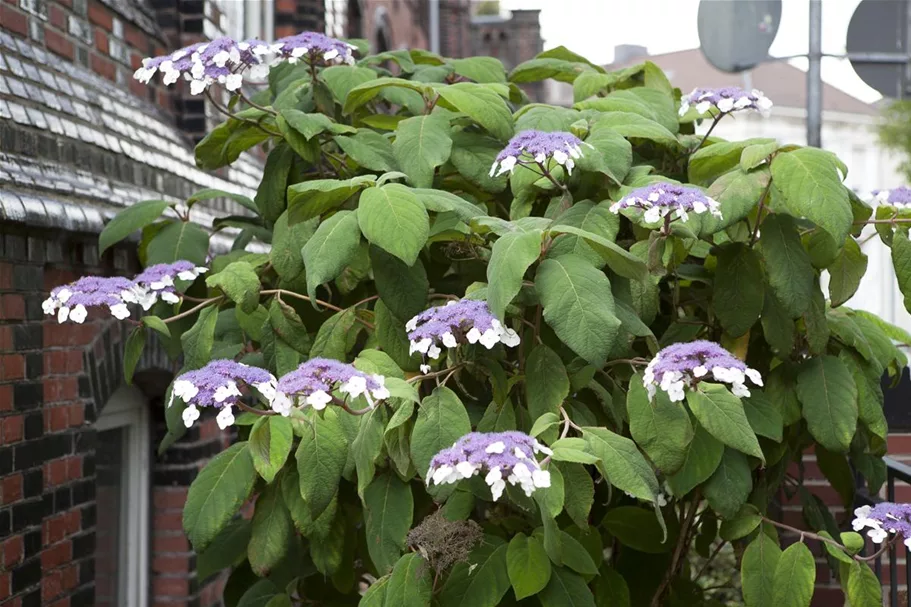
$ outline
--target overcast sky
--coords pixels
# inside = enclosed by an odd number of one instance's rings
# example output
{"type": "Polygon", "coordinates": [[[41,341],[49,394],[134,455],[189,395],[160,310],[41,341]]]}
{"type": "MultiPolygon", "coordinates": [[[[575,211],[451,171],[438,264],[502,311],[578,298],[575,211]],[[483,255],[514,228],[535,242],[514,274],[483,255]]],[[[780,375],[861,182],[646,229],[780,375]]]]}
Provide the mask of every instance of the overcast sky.
{"type": "MultiPolygon", "coordinates": [[[[697,16],[699,0],[500,0],[504,9],[537,8],[542,10],[540,19],[546,48],[563,45],[598,63],[609,63],[613,58],[613,47],[618,44],[639,44],[647,47],[652,55],[698,47],[697,16]]],[[[771,51],[772,56],[787,56],[807,52],[808,0],[784,0],[781,24],[771,51]]],[[[845,35],[852,14],[860,0],[823,0],[823,52],[836,54],[845,52],[845,35]]],[[[823,64],[824,80],[868,102],[878,100],[881,96],[858,78],[847,61],[824,57],[823,64]]],[[[805,68],[806,61],[796,60],[795,64],[805,68]]]]}

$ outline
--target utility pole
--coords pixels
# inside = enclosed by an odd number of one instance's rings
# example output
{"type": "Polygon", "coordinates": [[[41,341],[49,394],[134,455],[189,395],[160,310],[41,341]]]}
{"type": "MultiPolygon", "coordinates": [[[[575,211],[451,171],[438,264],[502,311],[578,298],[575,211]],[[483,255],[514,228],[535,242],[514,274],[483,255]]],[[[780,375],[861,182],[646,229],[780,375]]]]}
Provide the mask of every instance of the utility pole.
{"type": "Polygon", "coordinates": [[[806,77],[807,87],[807,145],[815,147],[821,147],[822,95],[821,63],[822,53],[821,45],[822,31],[822,0],[809,0],[809,46],[808,50],[809,66],[806,77]]]}

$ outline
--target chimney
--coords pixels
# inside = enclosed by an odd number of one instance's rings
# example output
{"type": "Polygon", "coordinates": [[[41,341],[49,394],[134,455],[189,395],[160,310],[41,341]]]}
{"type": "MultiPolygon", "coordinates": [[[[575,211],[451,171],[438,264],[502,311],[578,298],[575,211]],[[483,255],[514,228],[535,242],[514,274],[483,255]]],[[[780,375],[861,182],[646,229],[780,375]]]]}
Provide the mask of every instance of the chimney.
{"type": "Polygon", "coordinates": [[[630,44],[621,44],[615,46],[615,51],[613,63],[618,64],[628,63],[636,59],[647,57],[649,53],[646,46],[630,44]]]}

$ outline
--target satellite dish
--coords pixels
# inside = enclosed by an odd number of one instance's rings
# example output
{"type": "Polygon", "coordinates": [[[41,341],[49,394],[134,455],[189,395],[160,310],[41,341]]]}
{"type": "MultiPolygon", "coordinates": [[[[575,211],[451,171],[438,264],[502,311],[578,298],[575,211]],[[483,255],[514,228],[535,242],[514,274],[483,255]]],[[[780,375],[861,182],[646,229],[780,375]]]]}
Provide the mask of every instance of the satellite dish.
{"type": "Polygon", "coordinates": [[[768,59],[770,48],[779,28],[782,11],[782,0],[701,0],[699,7],[697,20],[700,43],[703,54],[712,65],[721,71],[733,73],[747,70],[768,59]]]}
{"type": "MultiPolygon", "coordinates": [[[[906,36],[908,21],[908,6],[906,0],[864,0],[857,7],[852,17],[847,31],[846,48],[849,55],[853,53],[907,53],[906,36]]],[[[905,67],[904,63],[867,62],[851,58],[852,66],[859,77],[867,84],[878,91],[886,97],[901,98],[905,89],[904,77],[905,67]]]]}

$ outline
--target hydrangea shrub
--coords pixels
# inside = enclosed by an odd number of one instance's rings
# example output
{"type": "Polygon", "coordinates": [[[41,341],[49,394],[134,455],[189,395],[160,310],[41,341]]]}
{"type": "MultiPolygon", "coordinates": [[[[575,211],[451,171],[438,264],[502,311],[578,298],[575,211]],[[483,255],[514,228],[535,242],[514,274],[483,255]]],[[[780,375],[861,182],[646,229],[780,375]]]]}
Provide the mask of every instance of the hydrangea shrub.
{"type": "Polygon", "coordinates": [[[758,91],[701,88],[685,96],[650,62],[611,73],[560,47],[507,71],[495,58],[448,59],[420,50],[367,55],[362,46],[307,33],[275,42],[217,40],[144,62],[137,79],[185,80],[229,115],[195,148],[198,166],[218,170],[256,146],[267,154],[263,179],[254,199],[209,189],[180,204],[150,200],[122,211],[101,233],[102,250],[139,230],[143,272],[132,279],[88,277],[54,290],[44,308],[61,322],[83,322],[90,313],[134,322],[124,358],[129,381],[149,334],[156,333],[180,367],[167,396],[168,447],[201,418],[212,417],[237,439],[202,470],[188,492],[183,525],[197,554],[200,579],[229,568],[225,605],[492,606],[539,603],[545,607],[609,605],[810,605],[817,569],[809,544],[825,553],[852,606],[880,605],[880,586],[865,557],[911,534],[907,506],[889,504],[858,508],[853,521],[831,511],[803,485],[802,455],[810,449],[850,514],[857,477],[874,493],[884,484],[886,435],[881,377],[897,378],[908,361],[895,343],[911,343],[911,336],[869,314],[845,307],[867,269],[858,238],[869,223],[892,252],[901,290],[911,302],[911,246],[906,191],[878,192],[875,210],[842,184],[848,168],[831,152],[763,139],[729,142],[710,134],[730,113],[770,111],[771,102],[758,91]],[[549,78],[572,84],[576,104],[569,108],[530,102],[520,85],[549,78]],[[214,197],[233,198],[245,211],[205,226],[194,223],[194,203],[214,197]],[[788,538],[775,506],[786,500],[803,504],[806,531],[788,538]],[[212,231],[235,238],[230,252],[209,248],[212,231]],[[718,561],[738,563],[734,577],[711,573],[718,561]],[[699,121],[711,122],[706,135],[695,134],[699,121]]]}

